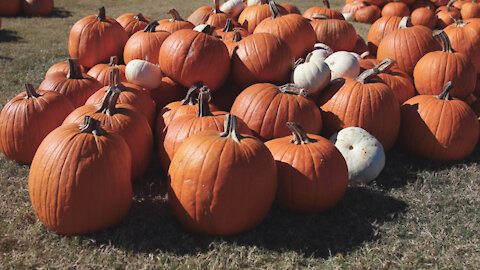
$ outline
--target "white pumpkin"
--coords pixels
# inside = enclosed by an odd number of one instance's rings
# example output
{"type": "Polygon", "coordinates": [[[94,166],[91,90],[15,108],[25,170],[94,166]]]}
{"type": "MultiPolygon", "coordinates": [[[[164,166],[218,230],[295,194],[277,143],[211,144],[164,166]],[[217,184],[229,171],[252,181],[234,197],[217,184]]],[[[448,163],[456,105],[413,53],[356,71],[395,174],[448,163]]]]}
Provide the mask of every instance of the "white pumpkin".
{"type": "Polygon", "coordinates": [[[233,18],[236,18],[243,10],[246,7],[243,1],[244,0],[229,0],[225,2],[220,6],[220,10],[224,13],[229,15],[233,18]]]}
{"type": "Polygon", "coordinates": [[[347,127],[334,134],[330,139],[342,154],[346,161],[349,175],[349,182],[352,184],[369,182],[377,178],[383,169],[385,164],[385,154],[382,144],[373,136],[365,130],[359,127],[347,127]]]}
{"type": "Polygon", "coordinates": [[[360,71],[360,67],[359,62],[356,56],[355,56],[349,52],[345,51],[339,51],[330,55],[325,61],[329,66],[332,72],[331,77],[332,80],[337,78],[346,77],[351,78],[355,78],[359,75],[360,71]]]}
{"type": "Polygon", "coordinates": [[[342,14],[344,17],[346,21],[355,21],[355,17],[354,15],[356,14],[352,13],[342,13],[342,14]]]}
{"type": "Polygon", "coordinates": [[[293,73],[293,83],[300,87],[307,89],[309,93],[314,94],[320,92],[330,81],[331,71],[327,64],[323,61],[310,61],[312,54],[311,52],[306,58],[305,62],[301,64],[297,65],[293,73]]]}
{"type": "Polygon", "coordinates": [[[264,4],[268,1],[262,0],[247,0],[246,3],[247,1],[247,6],[258,5],[264,4]]]}
{"type": "Polygon", "coordinates": [[[132,60],[126,65],[125,72],[126,79],[130,82],[143,87],[150,89],[154,89],[160,86],[161,80],[163,75],[160,69],[160,67],[145,60],[136,59],[132,60]]]}
{"type": "Polygon", "coordinates": [[[360,55],[354,52],[350,52],[352,55],[356,57],[359,62],[362,58],[360,55]]]}
{"type": "Polygon", "coordinates": [[[312,57],[311,55],[310,60],[311,61],[317,62],[317,61],[321,62],[325,61],[325,59],[333,53],[332,49],[328,46],[326,44],[320,43],[316,43],[314,46],[314,50],[310,53],[312,53],[312,57]]]}

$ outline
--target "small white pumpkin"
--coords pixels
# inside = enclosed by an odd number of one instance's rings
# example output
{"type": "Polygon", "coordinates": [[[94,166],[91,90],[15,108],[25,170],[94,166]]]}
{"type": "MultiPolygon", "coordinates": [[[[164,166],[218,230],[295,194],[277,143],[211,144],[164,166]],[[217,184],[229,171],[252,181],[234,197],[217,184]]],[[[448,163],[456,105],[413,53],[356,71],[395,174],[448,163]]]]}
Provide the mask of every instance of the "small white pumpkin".
{"type": "Polygon", "coordinates": [[[342,13],[342,14],[344,17],[346,21],[355,21],[355,17],[354,15],[356,14],[352,13],[342,13]]]}
{"type": "Polygon", "coordinates": [[[244,0],[229,0],[225,2],[220,6],[220,10],[224,13],[229,15],[233,18],[236,18],[243,10],[246,7],[243,1],[244,0]]]}
{"type": "Polygon", "coordinates": [[[312,54],[311,58],[310,56],[310,61],[314,61],[315,62],[319,61],[321,62],[325,61],[325,59],[333,53],[332,49],[327,45],[322,43],[316,43],[314,46],[314,50],[311,52],[312,54]]]}
{"type": "Polygon", "coordinates": [[[331,72],[329,66],[323,61],[309,61],[313,53],[309,53],[306,58],[305,62],[301,64],[297,65],[293,73],[293,83],[299,86],[308,90],[310,94],[314,94],[320,92],[330,81],[331,72]]]}
{"type": "Polygon", "coordinates": [[[264,4],[268,1],[262,0],[247,0],[246,3],[247,1],[247,6],[258,5],[264,4]]]}
{"type": "Polygon", "coordinates": [[[359,62],[356,56],[355,56],[349,52],[345,51],[339,51],[330,55],[325,61],[329,66],[332,72],[331,76],[331,80],[343,77],[355,78],[359,75],[360,71],[360,67],[359,62]]]}
{"type": "Polygon", "coordinates": [[[377,178],[383,169],[385,164],[385,154],[382,144],[373,136],[365,130],[359,127],[347,127],[334,134],[330,139],[342,154],[346,161],[349,175],[349,182],[352,184],[369,182],[377,178]]]}
{"type": "Polygon", "coordinates": [[[154,89],[160,86],[161,80],[163,75],[160,69],[160,67],[145,60],[137,59],[132,60],[126,65],[125,72],[126,79],[130,82],[143,87],[150,89],[154,89]]]}

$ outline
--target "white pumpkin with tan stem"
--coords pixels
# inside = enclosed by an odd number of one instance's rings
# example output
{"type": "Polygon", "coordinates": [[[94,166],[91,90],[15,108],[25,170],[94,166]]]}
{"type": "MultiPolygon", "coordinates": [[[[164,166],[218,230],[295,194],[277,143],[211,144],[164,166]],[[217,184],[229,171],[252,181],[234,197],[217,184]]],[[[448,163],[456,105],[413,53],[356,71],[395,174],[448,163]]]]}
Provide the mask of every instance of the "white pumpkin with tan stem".
{"type": "Polygon", "coordinates": [[[320,91],[330,82],[331,72],[329,66],[323,61],[311,61],[310,59],[313,53],[309,53],[306,58],[304,63],[298,64],[295,68],[293,75],[293,81],[296,85],[306,89],[312,94],[318,93],[320,91]]]}
{"type": "Polygon", "coordinates": [[[229,0],[225,2],[220,6],[220,10],[224,13],[227,14],[231,17],[233,18],[237,18],[238,16],[244,9],[246,7],[243,1],[244,0],[229,0]]]}
{"type": "Polygon", "coordinates": [[[312,56],[310,57],[310,61],[322,61],[322,62],[333,53],[332,49],[327,45],[322,43],[316,43],[314,46],[314,50],[311,52],[312,56]]]}
{"type": "Polygon", "coordinates": [[[355,78],[359,75],[360,71],[360,67],[359,62],[356,56],[355,56],[349,52],[345,51],[339,51],[330,55],[325,61],[329,66],[332,72],[331,76],[331,80],[343,77],[355,78]]]}
{"type": "Polygon", "coordinates": [[[130,82],[143,87],[150,89],[154,89],[160,86],[161,81],[163,74],[158,66],[147,61],[146,60],[134,59],[127,64],[125,69],[125,73],[126,79],[130,82]]]}
{"type": "Polygon", "coordinates": [[[371,181],[378,177],[378,176],[383,169],[385,164],[385,154],[382,144],[373,136],[365,130],[359,127],[347,127],[334,134],[330,139],[342,154],[346,161],[348,169],[349,181],[351,184],[366,183],[371,181]]]}

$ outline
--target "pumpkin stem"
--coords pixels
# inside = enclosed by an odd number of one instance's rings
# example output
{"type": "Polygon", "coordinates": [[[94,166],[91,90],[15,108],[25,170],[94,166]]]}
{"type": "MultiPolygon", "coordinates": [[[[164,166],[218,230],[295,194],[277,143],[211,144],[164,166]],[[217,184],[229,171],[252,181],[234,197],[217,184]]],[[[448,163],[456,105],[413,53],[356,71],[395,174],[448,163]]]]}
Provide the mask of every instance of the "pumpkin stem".
{"type": "Polygon", "coordinates": [[[446,7],[446,11],[449,12],[450,12],[450,9],[452,5],[456,0],[451,0],[447,3],[446,7]]]}
{"type": "Polygon", "coordinates": [[[374,66],[375,67],[373,68],[378,70],[378,73],[383,73],[388,72],[393,65],[396,61],[394,59],[386,58],[378,64],[374,66]]]}
{"type": "Polygon", "coordinates": [[[292,131],[293,137],[290,142],[295,144],[297,145],[308,144],[313,143],[318,141],[307,136],[307,134],[303,128],[299,123],[291,122],[287,122],[286,124],[288,128],[292,131]]]}
{"type": "Polygon", "coordinates": [[[222,31],[223,32],[228,32],[233,31],[233,27],[232,20],[231,18],[227,18],[226,23],[222,31]]]}
{"type": "Polygon", "coordinates": [[[238,42],[242,40],[241,31],[240,29],[235,29],[234,32],[233,39],[232,37],[232,42],[238,42]]]}
{"type": "Polygon", "coordinates": [[[214,0],[214,8],[213,12],[216,13],[222,13],[221,9],[220,11],[220,6],[219,2],[221,1],[218,0],[214,0]]]}
{"type": "Polygon", "coordinates": [[[215,29],[215,26],[209,25],[210,24],[207,24],[203,25],[196,31],[210,35],[212,35],[215,29]]]}
{"type": "Polygon", "coordinates": [[[117,66],[118,64],[118,60],[117,56],[111,56],[110,59],[109,64],[107,65],[112,66],[117,66]]]}
{"type": "Polygon", "coordinates": [[[148,22],[145,17],[144,17],[142,13],[139,13],[135,15],[134,18],[135,19],[139,21],[146,22],[148,22]]]}
{"type": "Polygon", "coordinates": [[[237,121],[237,117],[235,115],[231,114],[227,114],[225,115],[224,128],[224,132],[220,134],[220,137],[228,138],[232,139],[237,142],[241,142],[239,141],[244,138],[238,131],[237,121]]]}
{"type": "Polygon", "coordinates": [[[213,116],[209,107],[209,103],[211,99],[210,91],[208,87],[207,86],[203,86],[200,90],[198,97],[198,102],[199,108],[198,110],[197,117],[213,116]]]}
{"type": "Polygon", "coordinates": [[[105,21],[106,19],[106,12],[105,7],[101,6],[103,7],[101,7],[97,10],[99,10],[99,12],[96,18],[99,21],[105,21]]]}
{"type": "Polygon", "coordinates": [[[278,88],[280,92],[289,94],[293,94],[307,98],[308,92],[305,88],[301,88],[296,85],[292,83],[288,83],[286,84],[278,87],[278,88]]]}
{"type": "Polygon", "coordinates": [[[456,19],[451,16],[450,17],[454,20],[455,24],[454,27],[464,27],[468,24],[471,22],[464,21],[461,19],[456,20],[456,19]]]}
{"type": "Polygon", "coordinates": [[[294,70],[300,65],[308,61],[306,59],[310,59],[309,57],[313,54],[311,53],[310,52],[307,56],[307,57],[305,60],[304,58],[299,58],[294,62],[293,69],[294,70]]]}
{"type": "Polygon", "coordinates": [[[435,96],[439,99],[446,100],[452,100],[452,98],[450,96],[450,92],[453,87],[453,85],[451,81],[450,81],[446,83],[441,93],[437,96],[435,96]]]}
{"type": "Polygon", "coordinates": [[[374,67],[374,68],[366,70],[359,75],[355,80],[363,84],[367,83],[368,82],[378,74],[380,73],[380,71],[379,69],[374,67]]]}
{"type": "Polygon", "coordinates": [[[172,16],[173,17],[169,20],[172,22],[177,21],[184,21],[184,20],[180,15],[176,9],[172,9],[170,10],[166,13],[172,16]]]}
{"type": "Polygon", "coordinates": [[[453,53],[455,52],[451,46],[451,43],[447,34],[442,30],[435,30],[433,34],[434,38],[440,43],[442,47],[442,51],[445,52],[449,53],[453,53]]]}
{"type": "Polygon", "coordinates": [[[67,61],[69,69],[69,71],[67,75],[67,78],[72,79],[82,79],[83,77],[80,65],[78,59],[74,58],[68,58],[67,61]]]}
{"type": "Polygon", "coordinates": [[[100,121],[97,120],[89,116],[85,116],[84,121],[79,127],[79,128],[81,131],[81,133],[89,133],[98,136],[105,134],[105,129],[104,131],[101,127],[100,121]]]}
{"type": "Polygon", "coordinates": [[[102,101],[102,104],[99,110],[97,110],[97,113],[103,113],[108,115],[111,116],[115,114],[116,108],[115,109],[120,93],[121,93],[118,89],[109,87],[102,101]]]}
{"type": "Polygon", "coordinates": [[[40,96],[41,96],[41,95],[37,93],[33,85],[28,83],[26,84],[25,85],[26,92],[27,96],[26,94],[26,99],[31,98],[36,98],[40,96]]]}
{"type": "Polygon", "coordinates": [[[144,32],[155,32],[156,26],[160,25],[159,24],[158,22],[159,21],[153,20],[145,27],[144,32]]]}
{"type": "Polygon", "coordinates": [[[319,13],[315,13],[311,15],[312,20],[313,19],[324,20],[330,19],[330,18],[327,14],[319,13]]]}
{"type": "Polygon", "coordinates": [[[328,0],[323,0],[323,4],[329,9],[330,9],[330,4],[328,0]]]}
{"type": "Polygon", "coordinates": [[[196,91],[203,87],[203,84],[200,82],[196,82],[193,86],[188,89],[186,96],[181,102],[181,105],[193,105],[197,104],[196,100],[194,96],[194,93],[196,93],[196,91]]]}
{"type": "Polygon", "coordinates": [[[282,16],[276,4],[273,0],[269,0],[268,4],[269,4],[272,14],[272,19],[277,18],[281,16],[282,16]]]}
{"type": "Polygon", "coordinates": [[[407,28],[411,26],[410,16],[407,16],[403,17],[399,23],[398,29],[402,29],[407,28]]]}
{"type": "Polygon", "coordinates": [[[371,54],[370,53],[369,51],[364,51],[366,52],[363,52],[360,56],[361,59],[364,59],[371,54]]]}

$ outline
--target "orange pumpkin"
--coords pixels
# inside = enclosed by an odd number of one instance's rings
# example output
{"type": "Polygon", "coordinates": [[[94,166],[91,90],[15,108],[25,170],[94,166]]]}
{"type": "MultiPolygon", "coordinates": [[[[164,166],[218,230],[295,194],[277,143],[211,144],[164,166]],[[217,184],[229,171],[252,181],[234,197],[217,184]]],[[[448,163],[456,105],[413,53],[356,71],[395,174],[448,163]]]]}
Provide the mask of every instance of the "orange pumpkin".
{"type": "Polygon", "coordinates": [[[130,180],[131,168],[131,157],[129,149],[125,141],[118,135],[112,132],[103,130],[97,121],[86,116],[83,125],[73,124],[61,126],[50,133],[41,144],[33,160],[30,170],[28,181],[30,199],[34,209],[40,221],[55,232],[66,235],[76,235],[94,233],[110,227],[118,223],[128,214],[132,201],[132,188],[130,180]]]}
{"type": "Polygon", "coordinates": [[[247,88],[238,95],[233,104],[231,109],[231,113],[239,117],[244,121],[257,137],[265,141],[286,136],[291,132],[285,124],[287,122],[298,122],[310,133],[319,134],[322,128],[322,119],[320,111],[316,105],[311,99],[307,98],[307,91],[292,84],[287,84],[282,86],[278,86],[268,83],[258,83],[247,88]]]}
{"type": "Polygon", "coordinates": [[[90,15],[76,22],[71,29],[69,39],[69,52],[72,58],[78,58],[80,64],[88,67],[92,67],[99,63],[108,61],[111,56],[114,55],[121,57],[123,53],[123,49],[128,38],[128,34],[120,24],[113,18],[106,16],[104,7],[100,7],[98,15],[90,15]]]}
{"type": "Polygon", "coordinates": [[[19,15],[21,9],[20,0],[0,0],[0,6],[2,7],[0,10],[0,16],[3,17],[8,17],[15,16],[19,15]]]}
{"type": "Polygon", "coordinates": [[[325,211],[336,205],[342,198],[346,190],[348,183],[348,170],[346,162],[342,155],[332,142],[327,139],[317,135],[308,134],[303,130],[302,126],[297,123],[288,122],[287,125],[291,130],[294,137],[288,136],[272,140],[265,143],[271,152],[277,164],[278,186],[276,201],[281,207],[293,212],[306,213],[316,213],[325,211]]]}
{"type": "Polygon", "coordinates": [[[435,28],[435,27],[437,23],[437,18],[433,10],[428,7],[422,7],[415,9],[411,14],[411,21],[413,25],[423,25],[428,27],[431,29],[435,28]]]}
{"type": "Polygon", "coordinates": [[[148,61],[153,64],[158,64],[159,58],[159,52],[162,45],[165,40],[171,33],[164,31],[156,31],[157,21],[151,21],[148,25],[144,30],[137,32],[130,37],[125,45],[124,52],[124,60],[126,64],[135,59],[144,59],[148,61]]]}
{"type": "Polygon", "coordinates": [[[435,12],[438,19],[437,22],[437,28],[444,28],[453,23],[457,20],[459,20],[461,15],[459,10],[457,8],[453,7],[452,6],[455,0],[450,0],[446,6],[439,7],[435,12]]]}
{"type": "Polygon", "coordinates": [[[4,106],[0,115],[0,151],[8,158],[23,164],[30,164],[38,147],[44,138],[53,130],[60,125],[68,114],[74,110],[74,106],[64,95],[51,91],[45,91],[41,90],[37,92],[31,84],[25,84],[26,91],[19,94],[11,100],[4,106]]]}
{"type": "Polygon", "coordinates": [[[125,13],[117,18],[116,21],[124,28],[127,33],[128,37],[131,37],[133,34],[146,28],[148,24],[151,20],[150,18],[144,17],[142,13],[125,13]]]}
{"type": "MultiPolygon", "coordinates": [[[[247,6],[240,14],[238,18],[238,22],[242,28],[246,29],[251,34],[253,33],[258,24],[264,20],[264,19],[269,18],[272,14],[271,9],[268,4],[262,4],[260,5],[255,5],[247,6]]],[[[288,11],[280,5],[276,5],[279,11],[283,15],[289,14],[288,11]]]]}
{"type": "Polygon", "coordinates": [[[48,16],[52,13],[54,6],[54,1],[52,0],[21,0],[21,6],[24,14],[28,16],[48,16]]]}
{"type": "Polygon", "coordinates": [[[382,17],[389,16],[395,16],[400,17],[409,16],[410,14],[410,10],[407,4],[398,0],[393,1],[395,2],[390,2],[385,5],[382,9],[381,14],[382,17]]]}
{"type": "Polygon", "coordinates": [[[358,10],[355,14],[355,20],[359,22],[367,23],[372,24],[381,17],[381,12],[380,8],[375,5],[370,5],[358,10]]]}
{"type": "Polygon", "coordinates": [[[89,97],[102,87],[102,84],[92,77],[82,72],[77,59],[68,59],[69,70],[68,73],[58,72],[53,73],[49,76],[40,84],[39,89],[46,90],[55,91],[66,96],[71,101],[75,108],[82,106],[89,97]]]}
{"type": "Polygon", "coordinates": [[[351,40],[355,40],[357,34],[353,25],[348,22],[344,20],[334,19],[329,19],[329,17],[323,14],[313,14],[312,17],[311,24],[316,34],[317,42],[325,44],[331,48],[334,52],[339,51],[351,51],[355,45],[351,40]]]}
{"type": "Polygon", "coordinates": [[[338,11],[330,8],[330,4],[328,0],[322,0],[322,1],[325,6],[326,7],[321,7],[317,6],[311,7],[304,12],[303,16],[308,19],[313,19],[314,14],[324,14],[329,17],[328,18],[341,20],[345,20],[345,19],[341,12],[338,11]]]}
{"type": "Polygon", "coordinates": [[[472,2],[467,2],[463,5],[462,6],[460,11],[461,17],[464,21],[465,20],[473,18],[480,18],[480,6],[477,2],[476,0],[472,0],[472,2]]]}
{"type": "Polygon", "coordinates": [[[272,0],[269,5],[272,11],[272,17],[266,19],[259,23],[255,29],[254,34],[259,33],[270,33],[284,40],[289,46],[296,60],[297,59],[303,57],[312,50],[316,40],[315,32],[307,19],[298,14],[288,14],[282,16],[276,5],[272,0]]]}
{"type": "Polygon", "coordinates": [[[172,17],[171,19],[167,19],[159,20],[158,23],[159,24],[156,28],[156,31],[166,31],[172,33],[179,30],[184,29],[192,29],[195,27],[194,26],[191,22],[183,20],[183,19],[180,15],[177,10],[173,9],[171,9],[167,14],[171,15],[172,17]]]}
{"type": "Polygon", "coordinates": [[[297,14],[301,15],[301,13],[297,6],[294,5],[290,3],[283,3],[279,5],[282,6],[288,13],[293,14],[297,14]]]}
{"type": "Polygon", "coordinates": [[[98,64],[93,67],[89,70],[87,74],[91,76],[104,85],[102,86],[107,86],[109,83],[109,75],[112,69],[117,68],[119,71],[120,81],[123,82],[127,82],[127,80],[125,76],[125,65],[119,65],[117,56],[112,56],[109,63],[107,64],[98,64]]]}
{"type": "Polygon", "coordinates": [[[234,25],[231,18],[228,18],[225,25],[222,30],[223,31],[217,31],[218,36],[227,44],[225,41],[230,41],[234,38],[235,32],[236,31],[240,33],[241,37],[244,37],[249,35],[248,31],[246,29],[239,27],[234,27],[234,25]]]}
{"type": "Polygon", "coordinates": [[[464,102],[450,97],[449,92],[452,86],[450,81],[445,86],[441,94],[437,96],[431,95],[420,95],[412,98],[404,103],[401,108],[402,116],[402,122],[399,139],[405,149],[414,154],[433,160],[457,160],[465,158],[472,153],[479,139],[479,123],[477,117],[471,108],[464,102]]]}
{"type": "Polygon", "coordinates": [[[324,134],[329,137],[334,133],[346,127],[361,127],[370,133],[381,142],[386,152],[392,147],[396,139],[400,125],[400,106],[391,88],[382,81],[377,75],[379,69],[371,69],[365,71],[354,79],[346,78],[344,84],[321,106],[322,112],[322,118],[324,122],[324,134]]]}
{"type": "Polygon", "coordinates": [[[188,18],[187,20],[196,26],[202,24],[206,23],[214,26],[217,28],[224,27],[225,23],[228,16],[220,10],[219,0],[213,0],[213,7],[209,6],[203,6],[194,11],[188,18]]]}
{"type": "Polygon", "coordinates": [[[384,37],[398,29],[399,24],[402,19],[401,17],[387,16],[388,17],[383,17],[374,22],[371,27],[368,33],[367,42],[369,49],[371,55],[377,55],[378,46],[384,37]]]}
{"type": "Polygon", "coordinates": [[[458,20],[453,24],[449,26],[444,29],[450,40],[452,49],[457,52],[467,55],[474,65],[476,73],[480,73],[480,54],[478,53],[480,50],[480,19],[471,19],[467,20],[458,20]]]}
{"type": "Polygon", "coordinates": [[[170,103],[176,101],[180,100],[184,97],[187,92],[187,89],[181,85],[177,83],[168,77],[163,77],[160,83],[160,86],[150,91],[150,95],[154,101],[156,105],[156,109],[157,113],[165,106],[170,103]]]}
{"type": "Polygon", "coordinates": [[[64,120],[63,125],[76,123],[77,124],[81,123],[85,116],[89,116],[100,121],[102,127],[121,136],[126,141],[131,153],[131,179],[139,179],[146,171],[150,163],[153,146],[153,137],[152,130],[145,117],[137,110],[133,107],[127,104],[116,104],[120,94],[120,90],[111,87],[104,96],[104,98],[101,104],[88,104],[78,108],[74,111],[64,120]]]}
{"type": "MultiPolygon", "coordinates": [[[[66,74],[69,72],[69,67],[68,60],[64,60],[66,61],[59,62],[51,66],[47,71],[45,75],[45,78],[49,76],[54,73],[58,72],[62,72],[66,74]]],[[[79,65],[81,73],[87,73],[87,71],[84,66],[79,65]]]]}
{"type": "Polygon", "coordinates": [[[173,159],[169,170],[170,180],[168,194],[172,210],[182,226],[189,230],[197,233],[217,235],[228,235],[243,232],[257,226],[264,218],[273,204],[277,187],[277,174],[275,162],[268,148],[260,141],[254,137],[239,134],[235,116],[228,114],[226,118],[224,132],[212,131],[205,131],[197,134],[186,140],[178,150],[173,159]]]}
{"type": "Polygon", "coordinates": [[[452,48],[448,36],[442,31],[435,36],[439,39],[442,45],[442,51],[436,51],[428,53],[421,58],[415,67],[413,75],[415,86],[419,94],[430,95],[437,95],[441,93],[446,83],[450,81],[453,85],[448,94],[459,99],[466,100],[472,94],[475,88],[477,78],[474,65],[466,55],[462,53],[456,53],[452,48]]]}

